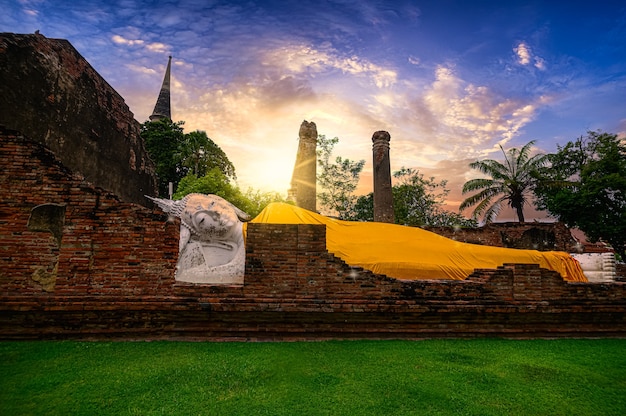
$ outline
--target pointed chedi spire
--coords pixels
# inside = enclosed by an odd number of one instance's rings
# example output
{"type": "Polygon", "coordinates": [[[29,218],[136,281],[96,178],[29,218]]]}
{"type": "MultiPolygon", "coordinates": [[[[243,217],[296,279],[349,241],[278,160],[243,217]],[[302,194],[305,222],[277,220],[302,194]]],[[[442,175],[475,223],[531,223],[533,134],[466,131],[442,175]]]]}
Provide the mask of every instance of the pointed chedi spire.
{"type": "Polygon", "coordinates": [[[168,64],[167,67],[162,85],[156,104],[153,111],[152,115],[149,116],[150,121],[155,121],[163,119],[167,119],[171,120],[170,88],[170,80],[171,64],[172,56],[169,56],[168,64]]]}

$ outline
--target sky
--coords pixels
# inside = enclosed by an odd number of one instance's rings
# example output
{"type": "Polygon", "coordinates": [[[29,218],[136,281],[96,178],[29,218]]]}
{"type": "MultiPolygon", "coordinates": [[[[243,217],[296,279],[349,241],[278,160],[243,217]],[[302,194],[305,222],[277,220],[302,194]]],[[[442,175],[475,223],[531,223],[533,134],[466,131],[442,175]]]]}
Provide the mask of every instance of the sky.
{"type": "Polygon", "coordinates": [[[383,129],[391,134],[390,155],[392,172],[408,166],[437,181],[446,180],[449,191],[446,208],[456,212],[464,196],[460,193],[464,182],[481,175],[467,164],[480,159],[502,159],[501,149],[518,148],[535,139],[534,153],[549,153],[594,129],[626,136],[626,3],[618,1],[525,1],[295,0],[291,1],[149,0],[0,0],[0,32],[33,33],[37,30],[46,37],[67,39],[125,100],[138,122],[144,122],[153,111],[170,54],[172,58],[172,120],[185,122],[185,132],[202,130],[223,149],[235,166],[239,187],[287,193],[298,147],[298,130],[303,120],[316,122],[318,134],[340,138],[333,155],[366,162],[357,191],[363,195],[372,191],[372,133],[383,129]]]}

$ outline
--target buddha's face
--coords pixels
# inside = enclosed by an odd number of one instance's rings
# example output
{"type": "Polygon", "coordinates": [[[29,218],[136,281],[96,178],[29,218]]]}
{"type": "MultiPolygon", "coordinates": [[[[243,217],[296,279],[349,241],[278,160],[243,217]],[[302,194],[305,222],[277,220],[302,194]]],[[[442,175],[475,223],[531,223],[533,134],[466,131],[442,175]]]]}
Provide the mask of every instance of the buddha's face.
{"type": "Polygon", "coordinates": [[[181,215],[181,219],[191,228],[192,233],[196,235],[202,240],[207,240],[223,239],[229,236],[234,229],[240,222],[236,212],[233,206],[222,198],[211,195],[193,195],[188,200],[185,208],[181,215]]]}

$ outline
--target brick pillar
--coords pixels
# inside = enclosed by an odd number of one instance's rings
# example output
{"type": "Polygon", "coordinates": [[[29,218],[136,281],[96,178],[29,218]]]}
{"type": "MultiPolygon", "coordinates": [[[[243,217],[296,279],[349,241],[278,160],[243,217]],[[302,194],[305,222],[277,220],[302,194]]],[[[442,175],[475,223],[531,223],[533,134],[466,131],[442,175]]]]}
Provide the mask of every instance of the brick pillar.
{"type": "Polygon", "coordinates": [[[530,302],[538,302],[542,300],[543,279],[541,270],[538,264],[504,264],[503,267],[513,270],[513,298],[515,301],[530,302]]]}
{"type": "Polygon", "coordinates": [[[301,123],[299,134],[299,145],[289,193],[290,197],[294,199],[297,206],[312,211],[316,212],[316,169],[317,163],[316,150],[318,133],[314,122],[307,122],[306,120],[301,123]]]}
{"type": "Polygon", "coordinates": [[[374,169],[373,173],[374,181],[374,221],[379,222],[394,223],[394,211],[391,178],[389,150],[390,134],[385,131],[377,131],[372,135],[373,149],[373,161],[374,169]]]}

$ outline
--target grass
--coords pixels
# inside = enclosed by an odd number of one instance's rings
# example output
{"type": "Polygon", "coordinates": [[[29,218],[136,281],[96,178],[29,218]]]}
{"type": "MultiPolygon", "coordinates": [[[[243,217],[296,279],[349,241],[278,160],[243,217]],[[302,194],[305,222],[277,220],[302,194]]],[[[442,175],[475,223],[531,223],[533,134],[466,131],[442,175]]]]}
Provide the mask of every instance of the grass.
{"type": "Polygon", "coordinates": [[[521,341],[485,339],[478,340],[374,341],[339,341],[304,343],[195,343],[173,342],[78,342],[72,341],[0,342],[0,415],[399,415],[626,415],[626,340],[533,340],[521,341]]]}

